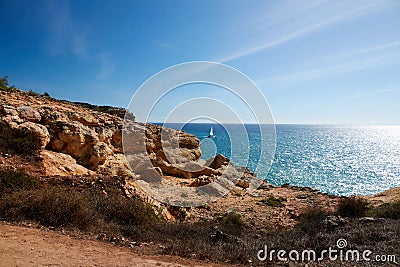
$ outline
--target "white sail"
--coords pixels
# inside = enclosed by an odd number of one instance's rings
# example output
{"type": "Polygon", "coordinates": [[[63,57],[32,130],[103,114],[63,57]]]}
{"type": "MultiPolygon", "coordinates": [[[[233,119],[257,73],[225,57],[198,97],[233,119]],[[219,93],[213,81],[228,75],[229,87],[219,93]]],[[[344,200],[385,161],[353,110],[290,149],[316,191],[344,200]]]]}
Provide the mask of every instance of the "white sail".
{"type": "Polygon", "coordinates": [[[213,127],[211,125],[210,134],[208,135],[213,136],[214,135],[213,132],[213,127]]]}

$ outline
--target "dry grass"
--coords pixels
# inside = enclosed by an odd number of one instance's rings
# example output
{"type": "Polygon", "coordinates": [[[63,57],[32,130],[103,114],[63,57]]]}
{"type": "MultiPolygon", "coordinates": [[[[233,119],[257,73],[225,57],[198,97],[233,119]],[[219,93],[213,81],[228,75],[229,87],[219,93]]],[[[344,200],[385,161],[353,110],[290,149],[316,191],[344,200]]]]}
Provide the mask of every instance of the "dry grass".
{"type": "Polygon", "coordinates": [[[356,196],[353,196],[349,197],[344,197],[339,200],[337,211],[338,215],[340,215],[346,217],[358,217],[365,216],[369,208],[369,202],[363,198],[361,197],[356,196]]]}
{"type": "Polygon", "coordinates": [[[27,178],[23,175],[24,179],[11,179],[12,183],[7,183],[7,188],[12,188],[12,191],[7,191],[0,199],[0,219],[14,221],[28,220],[37,222],[45,226],[58,227],[64,227],[82,230],[87,230],[97,233],[104,231],[111,236],[120,236],[127,232],[133,232],[133,229],[137,229],[136,233],[141,233],[141,228],[145,229],[145,225],[151,224],[158,220],[152,209],[148,205],[137,199],[131,199],[123,197],[120,191],[115,190],[110,190],[109,194],[105,195],[99,192],[80,191],[76,189],[61,186],[40,188],[38,187],[32,187],[30,183],[23,183],[27,178]]]}
{"type": "Polygon", "coordinates": [[[45,188],[41,189],[21,190],[5,196],[0,200],[0,217],[10,220],[30,220],[35,221],[45,226],[64,227],[72,227],[83,230],[87,230],[96,225],[96,217],[87,196],[75,191],[68,191],[63,189],[51,188],[45,188]]]}
{"type": "Polygon", "coordinates": [[[4,171],[0,171],[0,197],[3,193],[10,192],[20,189],[26,189],[33,188],[37,186],[38,186],[38,181],[22,172],[18,171],[6,171],[2,170],[4,171]]]}
{"type": "MultiPolygon", "coordinates": [[[[280,266],[281,262],[259,262],[256,257],[258,251],[266,245],[272,249],[298,250],[311,249],[315,250],[318,256],[326,249],[336,246],[336,241],[341,238],[346,239],[352,249],[364,250],[369,248],[376,254],[389,254],[400,255],[400,248],[399,202],[365,211],[365,203],[352,197],[342,199],[337,214],[363,215],[368,212],[380,217],[387,217],[385,221],[379,220],[369,223],[359,221],[358,218],[349,218],[348,224],[331,229],[325,225],[324,220],[330,214],[318,208],[308,210],[300,217],[297,225],[293,229],[273,230],[255,230],[236,213],[228,213],[216,220],[205,222],[188,222],[174,223],[166,222],[158,218],[150,207],[139,200],[124,198],[118,188],[108,188],[107,195],[101,193],[59,185],[40,188],[29,183],[31,178],[15,174],[16,179],[11,179],[12,175],[7,173],[8,178],[0,180],[5,189],[0,201],[0,220],[19,221],[26,220],[35,221],[43,225],[89,231],[94,234],[105,234],[110,241],[114,237],[124,237],[133,241],[149,241],[163,245],[165,254],[228,263],[257,266],[274,265],[280,266]]],[[[355,266],[354,262],[347,264],[343,262],[341,266],[355,266]]],[[[309,266],[327,266],[325,264],[309,266]]]]}
{"type": "Polygon", "coordinates": [[[368,213],[368,215],[375,217],[387,218],[392,219],[400,219],[400,201],[395,201],[397,202],[389,203],[385,203],[375,208],[371,209],[368,213]]]}

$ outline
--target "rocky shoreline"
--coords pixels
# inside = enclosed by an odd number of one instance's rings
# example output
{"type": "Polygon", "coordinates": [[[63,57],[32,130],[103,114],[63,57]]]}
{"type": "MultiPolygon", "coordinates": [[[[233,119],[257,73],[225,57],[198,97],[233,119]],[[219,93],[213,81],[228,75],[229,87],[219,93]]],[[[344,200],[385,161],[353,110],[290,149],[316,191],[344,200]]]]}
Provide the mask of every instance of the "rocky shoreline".
{"type": "MultiPolygon", "coordinates": [[[[17,90],[13,93],[0,91],[0,220],[63,233],[68,233],[80,239],[85,238],[115,244],[143,254],[179,256],[189,259],[253,266],[264,266],[256,257],[258,251],[263,244],[276,247],[301,249],[312,248],[327,248],[344,236],[359,249],[365,248],[365,243],[378,248],[380,253],[398,253],[398,227],[400,188],[391,189],[371,197],[346,198],[323,193],[313,188],[288,185],[277,186],[259,180],[246,168],[233,165],[228,159],[220,155],[206,161],[200,160],[201,153],[200,142],[196,137],[187,133],[149,124],[136,123],[132,114],[124,118],[122,109],[95,106],[87,104],[56,100],[47,96],[34,95],[17,90]],[[360,237],[360,231],[367,233],[367,237],[360,237]]],[[[309,266],[326,266],[326,262],[309,266]]],[[[300,262],[288,266],[302,266],[300,262]]],[[[281,266],[279,262],[273,261],[276,266],[281,266]]]]}
{"type": "MultiPolygon", "coordinates": [[[[102,181],[117,181],[124,194],[129,197],[138,196],[150,204],[168,220],[185,220],[189,221],[210,220],[228,212],[237,212],[258,229],[290,227],[296,223],[296,218],[303,212],[312,207],[319,207],[326,210],[334,210],[340,197],[322,193],[315,189],[288,185],[274,186],[262,181],[257,190],[250,192],[251,183],[257,180],[254,175],[245,168],[233,166],[228,159],[220,155],[206,162],[199,161],[201,153],[199,140],[194,136],[184,132],[153,125],[136,123],[133,114],[128,113],[128,117],[124,117],[125,111],[119,108],[101,107],[83,103],[73,103],[37,95],[33,96],[21,91],[12,93],[0,91],[0,124],[2,128],[0,139],[0,157],[1,169],[14,169],[34,176],[47,184],[55,181],[84,180],[88,179],[95,183],[102,181]],[[165,199],[171,198],[183,189],[195,189],[209,186],[216,195],[215,201],[210,201],[199,207],[178,207],[173,202],[165,204],[165,199]],[[146,191],[146,186],[156,184],[159,189],[164,185],[169,195],[160,201],[146,191]],[[230,184],[225,188],[214,182],[226,174],[230,184]],[[262,201],[271,197],[282,200],[279,205],[266,204],[262,201]],[[167,143],[161,138],[163,134],[168,136],[167,143]],[[123,137],[129,140],[124,148],[123,137]],[[140,141],[140,133],[144,133],[144,138],[140,141]]],[[[398,190],[394,189],[371,198],[376,203],[382,203],[390,199],[398,199],[398,190]]],[[[191,195],[185,195],[184,198],[190,199],[191,195]]],[[[75,182],[74,186],[80,185],[75,182]]]]}

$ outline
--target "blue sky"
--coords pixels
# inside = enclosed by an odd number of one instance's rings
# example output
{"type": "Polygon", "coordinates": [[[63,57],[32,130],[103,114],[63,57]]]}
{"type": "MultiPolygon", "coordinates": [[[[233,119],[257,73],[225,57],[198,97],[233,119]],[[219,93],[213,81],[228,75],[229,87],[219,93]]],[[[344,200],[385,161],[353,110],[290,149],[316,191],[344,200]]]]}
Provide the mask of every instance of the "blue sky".
{"type": "MultiPolygon", "coordinates": [[[[168,1],[8,1],[0,0],[0,26],[2,30],[0,46],[0,75],[8,75],[10,82],[19,88],[41,92],[48,91],[53,97],[104,105],[127,106],[135,90],[152,75],[167,67],[184,62],[200,60],[221,62],[239,70],[255,81],[265,95],[277,123],[349,123],[372,124],[400,124],[400,2],[396,0],[369,1],[168,1]]],[[[169,95],[170,99],[190,99],[204,95],[218,95],[227,101],[236,102],[214,88],[193,86],[176,95],[169,95]]],[[[157,107],[153,120],[162,120],[170,111],[171,101],[169,105],[157,107]]],[[[237,112],[241,113],[241,105],[236,105],[237,112]]],[[[194,103],[193,109],[202,109],[194,103]]]]}

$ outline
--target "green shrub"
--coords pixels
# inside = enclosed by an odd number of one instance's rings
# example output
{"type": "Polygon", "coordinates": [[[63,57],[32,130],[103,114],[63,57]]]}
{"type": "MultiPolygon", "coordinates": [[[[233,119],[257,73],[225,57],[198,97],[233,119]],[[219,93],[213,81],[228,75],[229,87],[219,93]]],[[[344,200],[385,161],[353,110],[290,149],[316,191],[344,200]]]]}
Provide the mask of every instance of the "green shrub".
{"type": "Polygon", "coordinates": [[[385,203],[377,207],[370,210],[368,214],[374,217],[388,218],[391,219],[400,219],[400,201],[396,201],[398,202],[389,203],[385,203]]]}
{"type": "Polygon", "coordinates": [[[287,201],[287,199],[283,197],[279,197],[269,196],[270,197],[260,200],[259,202],[268,206],[275,207],[283,207],[286,205],[283,202],[287,201]]]}
{"type": "Polygon", "coordinates": [[[13,86],[9,86],[8,77],[9,76],[2,76],[4,77],[0,78],[0,91],[11,92],[17,91],[15,90],[17,89],[13,86]]]}
{"type": "Polygon", "coordinates": [[[27,93],[29,96],[35,96],[36,97],[41,96],[39,93],[35,92],[34,91],[30,89],[27,93]]]}
{"type": "Polygon", "coordinates": [[[140,225],[143,224],[156,221],[157,217],[151,207],[147,204],[138,199],[125,198],[121,195],[117,193],[112,193],[107,196],[103,195],[97,195],[96,198],[95,203],[97,211],[102,215],[107,222],[113,222],[119,225],[124,226],[140,225]]]}
{"type": "Polygon", "coordinates": [[[247,223],[245,222],[240,214],[233,212],[229,212],[224,215],[221,221],[220,226],[221,230],[229,234],[236,235],[241,234],[244,229],[247,225],[247,223]]]}
{"type": "Polygon", "coordinates": [[[242,218],[243,217],[239,214],[234,212],[229,212],[224,216],[222,220],[222,224],[229,225],[230,225],[241,228],[245,226],[246,226],[246,224],[242,218]]]}
{"type": "Polygon", "coordinates": [[[339,200],[337,211],[338,215],[346,217],[360,217],[365,216],[369,208],[369,202],[361,197],[353,196],[349,197],[344,197],[339,200]]]}

